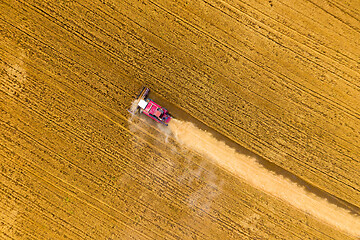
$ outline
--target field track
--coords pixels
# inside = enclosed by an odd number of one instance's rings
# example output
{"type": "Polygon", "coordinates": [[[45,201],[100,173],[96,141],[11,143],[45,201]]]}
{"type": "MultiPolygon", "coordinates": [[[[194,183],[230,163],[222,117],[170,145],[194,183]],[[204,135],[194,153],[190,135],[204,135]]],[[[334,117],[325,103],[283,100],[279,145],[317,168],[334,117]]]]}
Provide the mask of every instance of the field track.
{"type": "Polygon", "coordinates": [[[360,61],[360,5],[359,1],[319,0],[272,0],[268,1],[206,0],[162,0],[130,1],[102,0],[96,1],[0,0],[0,160],[0,239],[351,239],[355,238],[284,202],[257,189],[175,141],[146,118],[133,116],[126,111],[137,92],[144,85],[150,87],[153,95],[172,103],[179,110],[265,159],[348,204],[355,213],[360,214],[360,61]]]}

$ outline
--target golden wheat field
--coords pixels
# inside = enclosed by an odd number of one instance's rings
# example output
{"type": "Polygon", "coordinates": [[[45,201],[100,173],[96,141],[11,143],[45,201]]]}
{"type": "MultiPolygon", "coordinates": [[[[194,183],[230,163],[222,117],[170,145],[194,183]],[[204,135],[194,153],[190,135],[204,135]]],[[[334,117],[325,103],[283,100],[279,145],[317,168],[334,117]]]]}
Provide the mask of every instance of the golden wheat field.
{"type": "Polygon", "coordinates": [[[51,0],[0,0],[0,239],[335,239],[360,239],[360,1],[353,0],[51,0]],[[142,114],[131,115],[127,110],[143,86],[151,88],[150,96],[170,111],[174,117],[168,127],[156,123],[142,114]]]}

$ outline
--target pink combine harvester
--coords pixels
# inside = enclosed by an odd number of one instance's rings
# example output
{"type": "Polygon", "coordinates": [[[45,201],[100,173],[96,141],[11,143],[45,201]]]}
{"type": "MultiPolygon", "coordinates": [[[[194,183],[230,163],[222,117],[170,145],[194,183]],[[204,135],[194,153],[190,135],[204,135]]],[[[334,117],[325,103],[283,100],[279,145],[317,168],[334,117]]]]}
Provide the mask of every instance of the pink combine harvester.
{"type": "Polygon", "coordinates": [[[149,98],[147,98],[148,94],[150,90],[148,88],[144,87],[143,88],[140,93],[137,97],[135,109],[131,109],[130,112],[133,113],[137,111],[139,109],[140,113],[143,113],[157,122],[161,123],[167,126],[172,117],[171,116],[168,112],[168,110],[162,107],[149,98]]]}

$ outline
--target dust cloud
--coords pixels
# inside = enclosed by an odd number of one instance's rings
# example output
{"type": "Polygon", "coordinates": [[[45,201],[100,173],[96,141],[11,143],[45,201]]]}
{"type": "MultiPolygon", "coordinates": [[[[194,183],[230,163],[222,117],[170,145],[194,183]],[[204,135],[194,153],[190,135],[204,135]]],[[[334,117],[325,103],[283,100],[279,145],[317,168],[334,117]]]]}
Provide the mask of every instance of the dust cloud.
{"type": "Polygon", "coordinates": [[[131,103],[131,105],[129,111],[132,115],[134,114],[138,107],[139,100],[137,99],[135,100],[131,103]]]}
{"type": "Polygon", "coordinates": [[[236,150],[228,146],[223,142],[219,141],[209,133],[201,130],[191,123],[173,119],[169,125],[172,132],[178,142],[206,157],[221,167],[250,183],[251,185],[287,202],[297,208],[319,219],[319,220],[357,237],[360,236],[360,217],[352,215],[346,210],[328,202],[327,200],[308,192],[302,187],[288,179],[267,170],[253,158],[236,152],[236,150]]]}

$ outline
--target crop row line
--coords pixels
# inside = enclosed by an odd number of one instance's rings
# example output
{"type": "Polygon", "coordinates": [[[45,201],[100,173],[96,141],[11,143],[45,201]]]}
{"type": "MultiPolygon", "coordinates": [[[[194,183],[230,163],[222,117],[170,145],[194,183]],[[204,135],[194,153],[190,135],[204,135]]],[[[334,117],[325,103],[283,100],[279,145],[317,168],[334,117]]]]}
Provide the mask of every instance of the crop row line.
{"type": "Polygon", "coordinates": [[[360,33],[360,30],[351,25],[347,23],[339,17],[330,12],[324,8],[322,7],[318,4],[310,0],[304,0],[310,3],[320,9],[324,12],[331,16],[337,20],[341,22],[345,25],[354,30],[355,32],[360,33]]]}
{"type": "MultiPolygon", "coordinates": [[[[96,148],[100,150],[105,156],[110,156],[108,157],[113,158],[112,154],[98,146],[94,145],[94,143],[91,143],[72,131],[72,130],[67,129],[64,127],[59,125],[49,118],[48,120],[52,122],[56,125],[61,128],[65,128],[67,131],[83,141],[96,148]]],[[[129,195],[128,193],[124,192],[122,192],[123,195],[127,195],[127,196],[140,204],[140,205],[145,206],[145,205],[146,204],[142,202],[129,195]]],[[[79,167],[72,161],[68,160],[64,157],[59,154],[55,154],[57,155],[64,159],[68,162],[77,167],[79,167]]],[[[148,206],[146,206],[149,210],[151,210],[154,214],[159,215],[159,213],[153,209],[148,206]]],[[[162,178],[150,170],[143,167],[145,171],[146,170],[150,172],[154,175],[161,179],[162,178]]],[[[134,168],[135,171],[140,172],[140,170],[133,167],[128,164],[125,164],[130,167],[134,168]]],[[[42,144],[41,145],[46,148],[50,151],[55,153],[56,152],[52,150],[42,144]]],[[[124,155],[122,152],[121,156],[122,155],[126,158],[131,161],[128,155],[124,155]]],[[[112,162],[111,165],[115,166],[119,166],[116,163],[112,162]]],[[[34,112],[38,114],[40,114],[36,111],[37,110],[32,109],[30,110],[34,112]]],[[[95,175],[91,174],[93,177],[98,179],[100,178],[95,175]]],[[[89,171],[82,169],[84,168],[79,168],[83,171],[87,172],[89,171]]],[[[174,223],[175,223],[173,219],[167,218],[174,223]]],[[[47,117],[43,115],[42,118],[47,118],[47,117]]],[[[26,134],[22,131],[21,130],[22,134],[26,134]]],[[[130,173],[129,176],[133,177],[130,173]]],[[[17,131],[21,131],[18,128],[17,131]]],[[[138,167],[141,166],[138,163],[138,167]]],[[[166,180],[162,180],[163,183],[166,180]]],[[[28,137],[32,138],[33,137],[27,136],[28,137]]],[[[37,141],[35,140],[33,139],[33,141],[37,141]]],[[[40,144],[39,142],[36,143],[40,144]]],[[[139,182],[138,178],[137,181],[139,182]]],[[[114,188],[113,186],[110,187],[114,188]]],[[[181,226],[184,227],[186,226],[181,226]]]]}
{"type": "Polygon", "coordinates": [[[51,174],[47,172],[47,173],[44,174],[46,175],[51,174]]]}
{"type": "MultiPolygon", "coordinates": [[[[74,231],[75,230],[70,227],[65,227],[68,225],[66,221],[54,215],[49,210],[38,205],[37,205],[31,201],[26,201],[27,197],[26,196],[22,194],[17,192],[13,189],[8,188],[8,186],[4,184],[3,180],[1,183],[0,181],[0,192],[1,192],[7,196],[12,196],[12,198],[17,201],[15,202],[20,202],[25,206],[31,207],[31,210],[37,212],[40,216],[42,215],[46,220],[47,218],[47,222],[52,222],[57,226],[61,226],[66,229],[78,238],[82,239],[82,237],[79,233],[74,231]],[[47,215],[51,215],[51,217],[49,216],[47,215]]],[[[10,179],[12,179],[2,173],[0,173],[3,177],[10,179]]]]}
{"type": "Polygon", "coordinates": [[[341,11],[347,15],[351,17],[359,22],[360,22],[360,18],[353,16],[360,13],[358,13],[354,12],[354,9],[347,8],[347,7],[342,4],[338,2],[335,3],[334,1],[329,1],[331,4],[341,11]],[[352,12],[351,14],[348,12],[352,12]],[[348,11],[345,11],[346,10],[348,11]]]}
{"type": "MultiPolygon", "coordinates": [[[[342,139],[343,141],[346,141],[346,142],[351,143],[341,138],[341,137],[338,138],[342,139]]],[[[276,103],[272,102],[272,104],[277,105],[276,103]]],[[[231,95],[235,95],[233,93],[230,93],[231,95]]],[[[293,125],[292,128],[294,128],[293,125]]],[[[279,108],[280,106],[278,106],[279,108]]],[[[287,124],[288,126],[289,124],[287,124]]],[[[326,131],[325,129],[324,131],[326,131]]],[[[347,157],[349,157],[348,155],[347,157]]],[[[319,127],[319,126],[318,126],[319,127]]],[[[338,137],[338,136],[337,137],[338,137]]],[[[341,147],[341,146],[340,146],[341,147]]],[[[354,159],[353,160],[354,160],[354,159]]]]}
{"type": "MultiPolygon", "coordinates": [[[[92,199],[111,210],[109,212],[117,212],[119,213],[131,221],[135,221],[128,216],[126,216],[116,209],[110,206],[101,200],[90,195],[84,191],[78,188],[74,185],[56,176],[31,162],[31,161],[23,156],[18,155],[21,159],[28,163],[28,164],[33,166],[34,171],[28,170],[26,166],[22,166],[21,170],[25,170],[50,186],[52,186],[58,190],[73,198],[78,200],[86,205],[91,207],[102,213],[107,216],[118,222],[119,219],[90,201],[89,199],[92,199]],[[50,183],[50,177],[61,183],[71,187],[71,191],[69,187],[64,187],[59,184],[50,183]],[[46,175],[49,179],[49,180],[46,180],[34,172],[43,172],[45,177],[46,175]]],[[[140,232],[124,222],[120,221],[124,225],[130,228],[134,231],[145,237],[144,233],[140,232]]],[[[50,201],[43,197],[41,197],[48,201],[50,205],[54,205],[50,201]]],[[[54,195],[58,195],[58,193],[52,191],[54,195]]],[[[66,212],[65,210],[62,211],[66,212]]]]}
{"type": "MultiPolygon", "coordinates": [[[[216,1],[216,3],[212,3],[209,1],[203,1],[208,5],[216,10],[229,17],[236,22],[249,29],[256,34],[262,37],[270,40],[276,44],[293,53],[297,56],[301,56],[319,68],[319,67],[325,69],[338,77],[340,77],[338,73],[336,73],[335,70],[340,71],[341,72],[349,77],[348,73],[329,63],[328,63],[330,67],[336,69],[332,70],[321,65],[317,62],[305,56],[300,52],[295,50],[281,42],[270,37],[265,33],[260,32],[249,24],[244,23],[245,20],[252,19],[262,30],[267,28],[272,29],[272,31],[268,30],[267,31],[272,34],[276,33],[292,40],[293,41],[306,48],[333,61],[338,63],[359,75],[359,73],[351,68],[349,68],[348,64],[341,63],[332,57],[326,55],[318,50],[318,48],[311,47],[311,46],[301,42],[290,35],[285,34],[280,30],[278,30],[271,26],[245,12],[230,4],[223,1],[216,1]],[[240,16],[244,16],[249,17],[243,19],[239,17],[240,16]],[[240,14],[234,18],[233,14],[240,14]]],[[[202,18],[195,13],[189,11],[180,7],[182,11],[186,11],[196,16],[200,19],[208,23],[219,30],[230,36],[238,42],[242,43],[248,47],[251,48],[248,43],[225,30],[216,26],[216,25],[209,20],[202,18]]],[[[265,16],[266,18],[276,22],[277,24],[286,26],[281,22],[271,17],[260,10],[255,10],[265,16]]],[[[360,85],[358,85],[354,82],[352,82],[348,79],[342,77],[340,78],[350,84],[360,89],[360,85]]],[[[265,62],[271,61],[269,57],[259,52],[255,49],[251,49],[259,55],[269,60],[265,62]]],[[[292,28],[288,28],[293,32],[297,33],[303,37],[308,38],[292,28]]],[[[198,22],[193,21],[193,25],[199,25],[198,22]]],[[[248,6],[250,6],[246,3],[243,3],[248,6]]],[[[354,62],[356,60],[350,59],[354,62]]],[[[235,48],[239,50],[239,47],[235,48]]],[[[314,56],[309,53],[310,56],[314,56]]],[[[299,47],[300,50],[304,50],[302,49],[299,47]]],[[[272,62],[275,64],[277,62],[272,62]]]]}
{"type": "MultiPolygon", "coordinates": [[[[101,200],[92,196],[91,196],[67,181],[57,177],[48,171],[39,166],[35,164],[30,160],[13,152],[13,155],[17,155],[17,156],[23,163],[19,165],[19,161],[13,162],[20,166],[21,170],[26,171],[30,174],[41,180],[49,186],[51,186],[58,191],[53,191],[48,187],[38,182],[43,187],[53,194],[58,196],[60,199],[59,191],[63,193],[67,196],[71,196],[71,199],[76,199],[83,203],[84,205],[89,206],[99,212],[124,225],[130,228],[144,237],[148,237],[144,233],[137,230],[132,227],[128,224],[121,220],[117,217],[108,212],[117,212],[124,216],[130,220],[135,221],[129,217],[124,215],[114,208],[108,205],[101,200]],[[95,202],[98,202],[110,209],[107,211],[101,208],[94,203],[89,200],[89,198],[95,200],[95,202]],[[47,177],[47,181],[45,178],[39,176],[40,173],[47,177]],[[71,186],[71,188],[67,187],[64,187],[60,185],[63,184],[67,186],[71,186]],[[52,183],[54,182],[61,183],[60,184],[52,183]],[[51,178],[56,180],[52,181],[51,182],[51,178]],[[86,195],[87,199],[82,196],[86,195]]],[[[6,176],[10,179],[15,183],[22,186],[22,188],[26,188],[34,195],[45,200],[49,204],[59,209],[68,215],[68,211],[58,206],[57,206],[48,199],[41,194],[34,192],[34,189],[28,187],[20,183],[12,178],[8,176],[6,176]]],[[[104,219],[100,220],[100,218],[92,214],[91,215],[101,222],[107,224],[107,221],[104,219]]],[[[72,215],[71,219],[76,218],[87,225],[89,224],[85,221],[80,219],[72,215]]],[[[95,239],[87,234],[85,234],[90,238],[95,239]]],[[[52,214],[54,217],[59,215],[52,214]]],[[[72,226],[76,229],[78,227],[72,226]]],[[[30,180],[32,178],[29,176],[30,180]]],[[[71,225],[70,223],[67,224],[71,225]]]]}
{"type": "MultiPolygon", "coordinates": [[[[152,135],[147,131],[141,127],[137,126],[140,130],[141,129],[142,133],[153,137],[154,140],[157,140],[156,136],[152,135]]],[[[235,174],[222,167],[218,166],[220,168],[227,173],[233,177],[238,179],[238,176],[235,174]]],[[[278,215],[278,214],[273,211],[269,209],[264,205],[260,203],[258,203],[258,205],[262,205],[263,208],[270,212],[274,215],[278,215]]],[[[307,227],[312,229],[313,230],[332,238],[332,237],[323,232],[322,232],[317,229],[312,228],[314,227],[308,226],[307,227]]],[[[189,151],[196,156],[202,156],[198,154],[198,153],[184,146],[181,147],[188,149],[186,150],[189,151]]],[[[248,207],[250,210],[255,211],[251,207],[249,203],[248,204],[245,200],[241,200],[247,208],[248,207]]],[[[224,206],[220,206],[225,209],[224,210],[228,212],[232,212],[237,215],[239,215],[236,213],[232,211],[234,210],[228,209],[224,206]]],[[[206,172],[210,171],[209,170],[202,166],[198,165],[200,168],[206,172]]],[[[270,195],[278,200],[282,202],[282,200],[275,196],[269,193],[266,194],[270,195]]],[[[160,130],[149,124],[147,125],[155,129],[160,133],[162,133],[160,130]]],[[[286,214],[282,212],[280,212],[279,216],[280,215],[285,216],[286,214]]],[[[262,213],[262,211],[258,209],[257,213],[262,213]]],[[[246,195],[251,196],[244,192],[242,193],[246,195]]],[[[146,122],[144,120],[140,119],[140,121],[146,122]]],[[[226,196],[230,199],[232,199],[233,198],[226,196]]],[[[240,200],[242,199],[237,198],[236,200],[240,200]]],[[[198,179],[202,182],[204,180],[198,179]]],[[[288,229],[287,230],[291,232],[291,231],[292,230],[288,229]]],[[[216,189],[215,185],[213,188],[216,189]]],[[[292,232],[295,236],[296,234],[292,232]]],[[[171,136],[168,138],[172,138],[171,136]]],[[[175,138],[174,141],[176,141],[175,138]]]]}
{"type": "MultiPolygon", "coordinates": [[[[55,209],[60,209],[58,210],[68,215],[70,215],[71,213],[58,205],[54,201],[54,203],[48,199],[44,197],[45,192],[43,192],[40,190],[36,188],[32,188],[20,183],[19,180],[20,182],[21,177],[13,177],[12,179],[16,185],[17,186],[21,184],[22,188],[28,189],[29,193],[37,196],[37,199],[42,199],[55,209]],[[36,193],[36,189],[38,192],[40,193],[36,193]]],[[[7,149],[2,151],[11,156],[13,163],[11,164],[19,165],[19,169],[24,170],[24,169],[29,172],[31,173],[31,171],[26,168],[31,168],[36,172],[42,172],[37,169],[35,169],[31,164],[29,160],[27,159],[23,162],[24,158],[23,158],[13,150],[12,150],[5,146],[1,145],[0,145],[3,149],[7,149]]],[[[82,220],[78,217],[72,214],[71,218],[72,219],[77,219],[82,227],[85,225],[86,226],[91,229],[92,228],[87,221],[82,220]]],[[[58,199],[62,199],[62,196],[57,192],[52,191],[48,188],[50,192],[54,194],[57,198],[58,199]]],[[[102,221],[99,217],[94,215],[90,213],[90,215],[91,215],[98,220],[102,221]]],[[[49,171],[45,172],[44,171],[44,176],[48,176],[49,172],[49,171]]],[[[92,237],[88,234],[84,232],[84,234],[90,238],[95,239],[92,237]]],[[[26,176],[22,171],[22,176],[26,176]]],[[[30,183],[31,181],[29,180],[25,183],[30,183]]],[[[66,222],[70,225],[71,225],[68,221],[64,220],[66,222]]],[[[73,227],[80,231],[78,227],[73,227]]],[[[5,160],[7,157],[3,156],[5,160]]]]}
{"type": "Polygon", "coordinates": [[[346,141],[346,140],[345,139],[345,141],[346,141]]]}
{"type": "MultiPolygon", "coordinates": [[[[24,227],[20,226],[17,225],[16,222],[19,221],[19,217],[17,216],[12,218],[11,216],[7,215],[6,217],[7,219],[11,219],[15,224],[7,222],[5,219],[5,221],[1,221],[0,224],[5,224],[9,226],[9,228],[14,229],[19,232],[26,234],[28,237],[28,239],[37,239],[32,233],[24,229],[24,227]]],[[[7,214],[5,213],[9,210],[0,205],[0,210],[1,212],[7,214]]],[[[27,222],[30,221],[33,223],[35,223],[35,221],[31,219],[27,218],[26,220],[27,222]]],[[[2,202],[0,203],[4,204],[3,200],[7,197],[9,196],[3,196],[2,198],[1,196],[2,202]]]]}
{"type": "MultiPolygon", "coordinates": [[[[179,16],[169,11],[163,7],[157,4],[152,1],[149,1],[160,9],[168,14],[173,16],[183,22],[187,25],[199,32],[203,34],[232,52],[237,54],[261,69],[277,77],[288,80],[288,83],[313,96],[313,97],[322,99],[339,109],[346,110],[345,112],[355,118],[360,120],[359,114],[355,111],[349,107],[345,103],[341,101],[339,101],[346,105],[342,105],[334,101],[332,101],[327,97],[301,84],[294,81],[284,74],[273,69],[269,69],[265,66],[263,66],[253,60],[249,57],[242,54],[234,47],[217,39],[213,36],[179,16]]],[[[280,45],[282,44],[277,43],[280,45]]]]}
{"type": "MultiPolygon", "coordinates": [[[[357,64],[357,60],[348,56],[343,53],[324,44],[323,42],[317,41],[313,39],[298,31],[294,28],[285,24],[281,21],[277,19],[266,13],[258,8],[255,8],[251,6],[248,2],[242,1],[240,0],[241,3],[247,6],[257,12],[265,16],[278,24],[283,26],[288,29],[298,34],[314,44],[318,44],[346,58],[347,58],[357,64]]],[[[325,57],[330,58],[335,62],[336,62],[340,63],[340,61],[336,60],[337,59],[326,55],[322,52],[317,49],[318,48],[311,47],[305,44],[298,41],[291,37],[286,35],[286,34],[279,31],[269,25],[267,25],[267,26],[275,31],[292,39],[300,44],[305,46],[311,49],[319,54],[324,56],[325,57]]],[[[261,22],[261,21],[251,16],[245,12],[235,7],[229,3],[227,1],[227,5],[228,4],[244,14],[250,17],[251,18],[261,22]]],[[[347,65],[343,63],[341,63],[346,68],[350,69],[355,72],[358,73],[357,71],[347,65]]],[[[280,16],[288,21],[292,21],[284,15],[280,16]]],[[[337,32],[333,32],[345,38],[347,37],[337,32]]],[[[259,5],[265,6],[262,2],[258,2],[259,5]]],[[[316,22],[324,28],[327,28],[321,24],[322,23],[316,22]]],[[[280,2],[278,2],[288,7],[293,10],[295,10],[284,4],[280,2]]],[[[351,84],[355,84],[353,85],[360,87],[354,83],[351,84]]],[[[342,72],[346,75],[348,73],[342,72]]],[[[311,20],[315,21],[317,20],[313,19],[311,20]]],[[[304,16],[307,17],[309,16],[304,16]]]]}
{"type": "MultiPolygon", "coordinates": [[[[300,15],[303,16],[303,17],[308,19],[317,24],[323,28],[325,29],[329,27],[320,22],[315,18],[310,17],[309,15],[304,13],[300,11],[299,11],[288,4],[280,0],[277,2],[283,5],[300,15]]],[[[337,32],[335,32],[335,34],[343,37],[345,38],[347,37],[342,34],[337,32]]],[[[339,22],[341,22],[340,20],[339,22]]]]}
{"type": "MultiPolygon", "coordinates": [[[[31,78],[28,78],[28,80],[31,80],[31,78]]],[[[35,110],[33,109],[32,109],[33,111],[35,110]]],[[[79,136],[78,134],[77,136],[79,136]]],[[[38,110],[38,107],[37,108],[38,110]]],[[[65,106],[65,108],[66,108],[66,107],[65,106]]]]}

